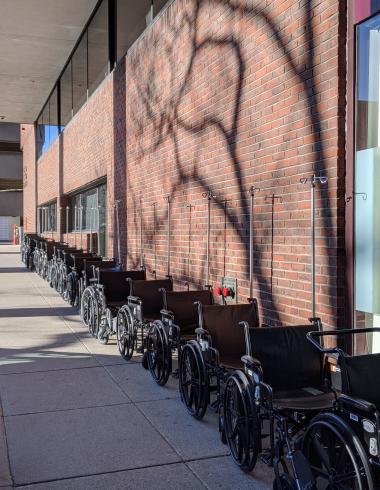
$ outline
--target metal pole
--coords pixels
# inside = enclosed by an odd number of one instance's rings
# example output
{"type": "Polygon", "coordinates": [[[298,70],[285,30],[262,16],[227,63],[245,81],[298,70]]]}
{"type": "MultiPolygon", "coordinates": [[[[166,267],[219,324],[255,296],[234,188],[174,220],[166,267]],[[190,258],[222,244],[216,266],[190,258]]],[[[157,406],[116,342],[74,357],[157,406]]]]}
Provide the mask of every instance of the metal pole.
{"type": "Polygon", "coordinates": [[[207,238],[206,259],[206,286],[210,285],[209,284],[209,267],[210,247],[210,243],[211,221],[211,199],[216,196],[213,196],[211,191],[207,191],[209,192],[203,194],[203,197],[206,197],[208,201],[207,214],[207,238]]]}
{"type": "MultiPolygon", "coordinates": [[[[82,200],[82,196],[80,196],[80,249],[83,250],[83,245],[82,241],[83,237],[83,229],[82,231],[83,225],[83,211],[82,200]]],[[[87,247],[86,248],[87,250],[87,247]]]]}
{"type": "Polygon", "coordinates": [[[250,189],[250,208],[249,231],[249,280],[250,284],[249,289],[249,298],[253,298],[253,223],[254,203],[255,191],[258,190],[253,185],[250,189]]]}
{"type": "Polygon", "coordinates": [[[311,210],[310,208],[311,216],[311,240],[312,262],[311,276],[312,296],[312,318],[316,318],[315,284],[315,273],[316,259],[315,236],[315,184],[316,182],[314,174],[311,179],[311,210]]]}
{"type": "Polygon", "coordinates": [[[143,216],[142,203],[142,199],[140,199],[140,268],[142,269],[144,268],[143,249],[143,216]]]}
{"type": "Polygon", "coordinates": [[[152,204],[153,208],[153,238],[154,258],[154,273],[156,273],[157,269],[157,254],[156,235],[156,204],[155,202],[152,204]]]}
{"type": "Polygon", "coordinates": [[[76,248],[76,241],[77,225],[77,207],[75,204],[74,209],[74,248],[76,248]]]}
{"type": "Polygon", "coordinates": [[[90,247],[89,252],[92,253],[92,226],[93,212],[94,208],[92,206],[90,209],[90,247]]]}
{"type": "Polygon", "coordinates": [[[311,188],[310,197],[310,211],[311,233],[311,290],[312,312],[312,319],[316,318],[316,286],[315,282],[316,258],[316,246],[315,217],[315,188],[317,183],[324,184],[328,183],[328,177],[324,176],[317,176],[314,174],[309,178],[301,178],[300,181],[303,185],[310,181],[311,188]]]}
{"type": "Polygon", "coordinates": [[[168,218],[167,239],[167,276],[170,277],[170,268],[171,248],[171,208],[170,204],[171,204],[170,196],[167,196],[167,214],[168,218]]]}
{"type": "Polygon", "coordinates": [[[120,200],[116,200],[114,205],[115,211],[116,228],[117,234],[117,247],[118,259],[118,263],[121,264],[121,255],[120,240],[120,236],[119,217],[119,204],[120,200]]]}
{"type": "Polygon", "coordinates": [[[66,233],[67,237],[65,238],[68,238],[69,222],[69,211],[70,207],[68,206],[66,206],[66,233]]]}

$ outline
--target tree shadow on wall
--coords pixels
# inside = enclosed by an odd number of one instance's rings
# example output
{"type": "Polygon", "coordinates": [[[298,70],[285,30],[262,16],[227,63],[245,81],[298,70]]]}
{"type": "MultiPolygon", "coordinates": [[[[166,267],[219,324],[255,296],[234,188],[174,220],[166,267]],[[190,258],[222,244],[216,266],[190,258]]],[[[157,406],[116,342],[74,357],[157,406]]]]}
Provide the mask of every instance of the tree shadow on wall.
{"type": "MultiPolygon", "coordinates": [[[[240,207],[227,209],[227,220],[244,248],[245,270],[248,270],[249,256],[248,224],[249,206],[242,158],[239,154],[239,140],[243,115],[242,106],[245,99],[245,82],[248,76],[244,45],[233,25],[235,21],[263,28],[283,57],[285,64],[302,88],[299,98],[305,102],[304,118],[309,121],[314,139],[313,146],[313,162],[309,167],[310,173],[327,174],[325,147],[321,136],[322,128],[313,58],[315,47],[312,17],[313,9],[311,0],[300,3],[305,45],[302,63],[295,59],[288,45],[287,37],[270,15],[270,7],[265,8],[262,2],[223,0],[197,0],[185,3],[182,7],[165,18],[167,35],[153,29],[149,33],[149,55],[138,46],[132,53],[127,76],[127,81],[131,104],[127,109],[137,155],[133,162],[137,166],[165,146],[170,145],[175,158],[175,173],[166,186],[172,199],[187,186],[195,186],[205,193],[209,191],[219,196],[215,203],[221,211],[224,201],[229,198],[228,191],[215,183],[212,174],[202,170],[199,162],[203,144],[208,137],[222,143],[228,157],[226,162],[234,191],[240,202],[240,207]],[[194,140],[195,154],[189,166],[188,159],[183,158],[181,142],[190,135],[194,140]],[[210,9],[219,10],[221,21],[220,26],[204,25],[210,15],[210,9]],[[207,54],[214,49],[218,50],[219,55],[215,65],[207,66],[207,54]],[[208,86],[208,97],[201,97],[201,90],[197,91],[197,83],[208,86]],[[188,47],[188,53],[185,64],[177,55],[188,47]],[[221,88],[228,92],[226,100],[217,100],[221,88]],[[198,66],[207,78],[196,77],[198,66]],[[242,227],[241,217],[246,220],[242,227]],[[191,105],[191,111],[184,110],[191,105]]],[[[259,292],[261,303],[275,324],[280,321],[276,300],[271,293],[271,285],[262,268],[263,257],[259,245],[254,237],[255,257],[255,273],[259,281],[259,292]]],[[[331,216],[331,200],[326,196],[321,212],[326,237],[334,226],[331,216]]],[[[126,184],[130,202],[136,203],[141,197],[130,180],[126,184]]],[[[329,277],[329,296],[336,296],[336,285],[333,278],[329,277]]],[[[156,222],[155,229],[160,228],[166,215],[156,222]]],[[[254,142],[257,135],[252,127],[250,136],[254,142]]],[[[255,93],[251,92],[249,97],[255,100],[255,93]]],[[[128,257],[133,263],[133,256],[129,252],[128,257]]],[[[343,189],[342,182],[338,182],[338,188],[343,189]]]]}

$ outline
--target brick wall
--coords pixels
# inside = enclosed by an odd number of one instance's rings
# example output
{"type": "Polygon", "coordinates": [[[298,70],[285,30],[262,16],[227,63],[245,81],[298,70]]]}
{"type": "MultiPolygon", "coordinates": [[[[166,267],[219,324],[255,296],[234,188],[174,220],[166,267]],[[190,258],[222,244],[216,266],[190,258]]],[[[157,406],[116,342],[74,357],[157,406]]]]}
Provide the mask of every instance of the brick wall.
{"type": "MultiPolygon", "coordinates": [[[[62,195],[102,175],[107,175],[109,203],[108,221],[110,245],[113,238],[112,202],[119,199],[123,261],[133,268],[140,261],[139,246],[140,199],[142,203],[144,262],[150,272],[155,268],[160,276],[166,274],[167,230],[166,196],[170,196],[172,213],[171,272],[179,289],[187,281],[196,286],[205,282],[207,200],[202,195],[210,190],[215,197],[212,201],[210,264],[210,284],[217,285],[223,275],[237,277],[239,299],[244,301],[248,294],[249,250],[248,227],[250,186],[257,186],[254,210],[254,295],[258,297],[262,318],[270,324],[304,322],[310,315],[310,264],[309,187],[300,183],[300,178],[311,176],[313,172],[329,176],[328,186],[316,192],[317,246],[317,313],[330,327],[344,320],[344,234],[345,2],[336,0],[317,0],[313,2],[296,0],[176,0],[163,14],[130,51],[128,55],[65,130],[63,135],[62,195]]],[[[49,152],[42,160],[52,158],[49,152]]]]}

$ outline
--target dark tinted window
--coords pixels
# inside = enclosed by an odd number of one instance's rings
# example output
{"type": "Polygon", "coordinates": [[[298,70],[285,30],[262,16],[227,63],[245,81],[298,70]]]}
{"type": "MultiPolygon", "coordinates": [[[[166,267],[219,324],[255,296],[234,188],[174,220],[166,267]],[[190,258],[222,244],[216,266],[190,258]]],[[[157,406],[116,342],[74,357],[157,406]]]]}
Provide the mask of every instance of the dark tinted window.
{"type": "Polygon", "coordinates": [[[75,114],[81,107],[87,99],[87,33],[85,33],[82,39],[78,45],[73,55],[72,60],[73,93],[73,114],[75,114]]]}
{"type": "Polygon", "coordinates": [[[91,94],[101,82],[108,75],[108,0],[104,0],[97,11],[88,28],[88,82],[89,94],[91,94]]]}
{"type": "Polygon", "coordinates": [[[58,93],[57,88],[55,88],[50,98],[49,103],[49,143],[50,145],[55,141],[58,136],[59,132],[58,119],[58,93]]]}
{"type": "Polygon", "coordinates": [[[133,43],[147,27],[151,21],[153,16],[151,0],[142,0],[138,1],[134,0],[117,0],[117,60],[124,56],[133,43]]]}
{"type": "Polygon", "coordinates": [[[168,2],[168,0],[154,0],[153,4],[154,12],[154,16],[156,16],[168,2]]]}
{"type": "Polygon", "coordinates": [[[72,77],[71,60],[67,66],[62,76],[60,81],[61,101],[61,123],[62,127],[66,126],[70,120],[72,116],[72,77]]]}

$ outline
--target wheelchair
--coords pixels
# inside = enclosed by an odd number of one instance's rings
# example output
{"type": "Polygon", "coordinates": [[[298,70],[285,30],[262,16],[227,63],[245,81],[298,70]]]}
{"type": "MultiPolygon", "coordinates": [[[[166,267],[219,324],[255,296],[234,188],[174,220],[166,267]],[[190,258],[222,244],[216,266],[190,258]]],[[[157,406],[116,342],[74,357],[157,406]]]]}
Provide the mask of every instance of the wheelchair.
{"type": "MultiPolygon", "coordinates": [[[[62,295],[64,294],[65,286],[65,275],[66,271],[64,261],[64,253],[73,253],[79,250],[66,244],[55,244],[53,247],[53,253],[52,258],[49,266],[50,270],[49,277],[50,286],[54,288],[56,291],[62,295]]],[[[79,251],[83,253],[80,249],[79,251]]]]}
{"type": "Polygon", "coordinates": [[[63,262],[61,269],[63,288],[63,293],[62,295],[65,301],[68,301],[71,306],[78,306],[79,286],[79,282],[78,265],[86,259],[96,259],[96,256],[92,253],[85,253],[81,251],[72,252],[67,250],[63,250],[63,262]]]}
{"type": "Polygon", "coordinates": [[[195,329],[198,327],[198,312],[196,302],[200,302],[205,305],[209,305],[213,304],[213,296],[211,288],[205,290],[187,291],[169,291],[161,289],[163,296],[163,308],[161,311],[161,320],[157,320],[152,323],[149,329],[146,344],[147,351],[146,355],[148,367],[153,379],[158,385],[163,386],[166,384],[171,374],[177,376],[178,372],[172,374],[172,356],[176,350],[179,357],[182,345],[191,339],[196,339],[195,329]]]}
{"type": "Polygon", "coordinates": [[[98,339],[100,343],[107,344],[110,335],[116,334],[116,326],[114,321],[120,308],[124,306],[130,294],[130,280],[145,280],[146,276],[145,269],[124,271],[119,271],[114,269],[97,267],[96,270],[97,279],[96,286],[89,286],[95,289],[92,296],[89,329],[91,334],[98,339]]]}
{"type": "Polygon", "coordinates": [[[241,367],[240,359],[245,352],[245,340],[234,327],[241,321],[245,321],[255,327],[259,326],[257,301],[253,299],[248,304],[210,305],[196,304],[198,313],[198,326],[195,331],[197,337],[187,342],[182,346],[179,361],[179,387],[181,398],[190,414],[197,419],[202,419],[209,405],[215,408],[219,408],[220,383],[231,369],[241,367]]]}
{"type": "Polygon", "coordinates": [[[338,345],[343,340],[353,340],[355,335],[379,333],[380,328],[361,328],[319,332],[308,332],[308,338],[321,354],[336,356],[341,371],[342,393],[337,399],[332,409],[323,412],[312,419],[302,439],[302,451],[309,462],[319,489],[321,488],[348,488],[372,490],[380,488],[380,393],[379,384],[380,362],[380,354],[349,355],[342,347],[330,348],[324,348],[323,339],[327,336],[335,336],[338,340],[338,345]]]}
{"type": "Polygon", "coordinates": [[[144,368],[148,369],[147,359],[145,354],[146,348],[146,336],[153,322],[161,318],[161,311],[163,307],[163,296],[161,290],[173,291],[173,282],[171,277],[166,279],[156,280],[138,280],[128,279],[130,284],[130,296],[128,296],[127,302],[118,310],[116,324],[116,333],[117,343],[120,355],[126,360],[131,360],[135,350],[143,354],[143,364],[144,368]]]}
{"type": "Polygon", "coordinates": [[[98,283],[98,276],[96,273],[96,269],[108,269],[116,271],[122,271],[122,266],[116,263],[115,259],[105,260],[100,257],[93,257],[89,259],[83,259],[83,268],[79,276],[79,294],[80,314],[82,322],[89,330],[92,335],[93,331],[93,322],[91,321],[92,303],[99,300],[97,299],[98,293],[97,289],[98,283]]]}

